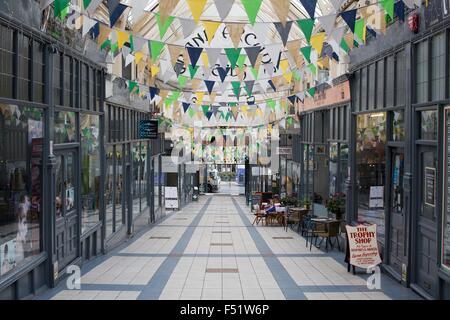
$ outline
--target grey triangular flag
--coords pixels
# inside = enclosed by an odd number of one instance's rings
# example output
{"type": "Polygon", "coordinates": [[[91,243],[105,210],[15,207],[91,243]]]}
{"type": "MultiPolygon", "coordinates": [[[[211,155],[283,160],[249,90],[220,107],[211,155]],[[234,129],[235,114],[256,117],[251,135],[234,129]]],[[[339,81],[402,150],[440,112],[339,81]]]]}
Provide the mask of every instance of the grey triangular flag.
{"type": "Polygon", "coordinates": [[[252,67],[255,67],[256,62],[258,58],[261,47],[259,46],[255,46],[253,47],[245,47],[245,50],[252,67]]]}
{"type": "Polygon", "coordinates": [[[228,60],[229,61],[226,55],[220,55],[219,57],[219,61],[220,65],[224,68],[226,68],[228,64],[228,60]]]}
{"type": "Polygon", "coordinates": [[[208,57],[209,63],[210,65],[214,65],[217,61],[221,53],[222,49],[223,48],[207,48],[205,49],[208,57]]]}
{"type": "Polygon", "coordinates": [[[133,43],[134,51],[141,51],[144,45],[146,45],[148,42],[148,40],[138,36],[133,36],[133,43]]]}
{"type": "Polygon", "coordinates": [[[345,0],[330,0],[330,1],[332,5],[336,11],[334,12],[340,12],[340,8],[342,4],[345,0]]]}
{"type": "Polygon", "coordinates": [[[133,21],[133,23],[136,23],[141,16],[145,13],[144,9],[147,7],[148,3],[148,1],[146,0],[132,0],[131,4],[132,10],[131,8],[131,13],[133,21]]]}
{"type": "Polygon", "coordinates": [[[192,34],[196,27],[196,25],[195,21],[190,19],[178,18],[182,28],[184,38],[187,38],[192,34]]]}
{"type": "Polygon", "coordinates": [[[284,46],[286,46],[289,35],[292,25],[293,21],[287,21],[284,27],[281,22],[276,22],[274,23],[275,27],[279,34],[282,40],[284,46]]]}
{"type": "Polygon", "coordinates": [[[328,35],[328,39],[332,39],[336,41],[338,43],[340,43],[342,38],[344,35],[345,30],[345,26],[341,26],[341,27],[336,28],[332,30],[332,32],[328,35]]]}
{"type": "Polygon", "coordinates": [[[214,0],[217,10],[222,21],[225,20],[229,13],[233,5],[235,0],[214,0]]]}
{"type": "Polygon", "coordinates": [[[83,22],[82,33],[82,37],[84,37],[91,29],[91,28],[98,22],[92,19],[87,16],[83,16],[83,22]]]}
{"type": "Polygon", "coordinates": [[[331,34],[334,28],[334,26],[337,14],[333,14],[329,15],[325,15],[317,18],[319,22],[325,31],[327,35],[331,34]]]}
{"type": "Polygon", "coordinates": [[[89,16],[92,16],[95,12],[98,7],[102,2],[102,0],[92,0],[89,5],[86,9],[86,12],[88,12],[89,16]]]}

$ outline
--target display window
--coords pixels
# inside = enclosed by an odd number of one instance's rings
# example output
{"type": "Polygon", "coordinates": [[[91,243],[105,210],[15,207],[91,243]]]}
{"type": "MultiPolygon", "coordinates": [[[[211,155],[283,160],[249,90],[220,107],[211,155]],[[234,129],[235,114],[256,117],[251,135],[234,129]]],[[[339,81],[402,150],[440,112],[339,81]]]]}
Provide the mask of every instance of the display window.
{"type": "Polygon", "coordinates": [[[41,252],[41,239],[40,235],[42,207],[42,166],[44,142],[43,135],[44,130],[43,113],[41,109],[30,107],[21,107],[14,105],[0,104],[0,277],[2,277],[41,252]]]}
{"type": "Polygon", "coordinates": [[[385,153],[386,139],[386,112],[357,115],[356,154],[358,195],[358,220],[376,224],[378,233],[378,239],[381,244],[384,244],[385,238],[385,217],[384,213],[385,201],[384,197],[386,157],[385,153]]]}
{"type": "Polygon", "coordinates": [[[81,114],[81,124],[80,128],[81,132],[81,151],[82,199],[82,232],[84,232],[99,222],[100,186],[101,173],[100,160],[100,154],[99,125],[100,120],[98,115],[81,114]]]}

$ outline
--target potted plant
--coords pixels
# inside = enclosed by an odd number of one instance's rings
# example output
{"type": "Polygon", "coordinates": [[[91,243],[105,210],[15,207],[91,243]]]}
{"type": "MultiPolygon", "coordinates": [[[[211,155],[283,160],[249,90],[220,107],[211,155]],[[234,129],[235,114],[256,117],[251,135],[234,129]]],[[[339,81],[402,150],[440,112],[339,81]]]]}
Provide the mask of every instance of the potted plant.
{"type": "Polygon", "coordinates": [[[340,192],[333,194],[326,202],[326,207],[328,211],[335,215],[337,220],[342,220],[345,212],[345,194],[340,192]]]}
{"type": "Polygon", "coordinates": [[[311,206],[311,201],[309,197],[305,197],[302,201],[302,205],[307,209],[310,210],[311,206]]]}
{"type": "Polygon", "coordinates": [[[289,196],[285,196],[287,197],[283,197],[280,201],[281,204],[286,207],[294,207],[298,205],[298,201],[297,198],[289,196]]]}

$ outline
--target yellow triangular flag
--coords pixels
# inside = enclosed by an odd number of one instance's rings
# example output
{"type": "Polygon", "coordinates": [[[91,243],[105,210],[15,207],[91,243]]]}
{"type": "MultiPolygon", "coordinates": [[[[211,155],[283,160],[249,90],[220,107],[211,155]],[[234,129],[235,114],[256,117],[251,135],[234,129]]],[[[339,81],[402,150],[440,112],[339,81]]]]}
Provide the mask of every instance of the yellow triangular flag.
{"type": "Polygon", "coordinates": [[[325,36],[326,35],[325,32],[321,32],[311,37],[310,41],[311,45],[316,51],[319,57],[321,54],[324,42],[325,36]]]}
{"type": "Polygon", "coordinates": [[[197,102],[201,103],[203,100],[205,93],[206,92],[196,92],[197,102]]]}
{"type": "Polygon", "coordinates": [[[221,24],[221,22],[209,21],[208,21],[203,22],[203,23],[207,36],[209,45],[210,44],[211,44],[212,39],[213,39],[216,32],[218,28],[221,24]]]}
{"type": "Polygon", "coordinates": [[[204,51],[201,53],[201,57],[203,64],[204,67],[208,67],[209,66],[209,62],[208,57],[206,51],[204,51]]]}
{"type": "Polygon", "coordinates": [[[122,31],[116,30],[117,38],[118,48],[121,49],[125,43],[126,42],[129,40],[129,33],[125,31],[122,31]]]}
{"type": "Polygon", "coordinates": [[[141,51],[137,51],[136,53],[135,51],[135,63],[138,64],[140,62],[144,55],[141,51]]]}
{"type": "Polygon", "coordinates": [[[193,17],[196,23],[197,25],[198,23],[201,15],[206,4],[207,0],[186,0],[187,3],[191,11],[193,17]]]}
{"type": "Polygon", "coordinates": [[[152,77],[155,77],[158,73],[160,69],[157,65],[152,65],[151,67],[151,71],[152,77]]]}
{"type": "Polygon", "coordinates": [[[286,72],[289,67],[289,63],[287,59],[283,59],[285,60],[281,60],[280,63],[280,67],[284,74],[286,72]]]}
{"type": "Polygon", "coordinates": [[[287,72],[289,73],[285,73],[283,76],[286,81],[288,84],[291,83],[293,75],[293,73],[291,72],[287,72]]]}

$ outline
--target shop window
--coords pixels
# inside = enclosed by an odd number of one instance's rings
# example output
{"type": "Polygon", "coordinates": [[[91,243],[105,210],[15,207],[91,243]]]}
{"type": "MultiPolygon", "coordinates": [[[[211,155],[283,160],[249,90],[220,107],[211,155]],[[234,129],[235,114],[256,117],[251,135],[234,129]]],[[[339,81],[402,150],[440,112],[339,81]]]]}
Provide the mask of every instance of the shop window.
{"type": "Polygon", "coordinates": [[[111,235],[114,231],[113,227],[114,225],[113,221],[114,211],[114,188],[115,190],[114,183],[114,148],[111,144],[106,147],[106,165],[105,188],[105,210],[106,236],[111,235]]]}
{"type": "Polygon", "coordinates": [[[73,71],[72,60],[69,56],[65,55],[64,54],[63,61],[64,65],[63,78],[63,96],[64,94],[63,104],[64,106],[73,107],[73,96],[72,98],[73,81],[72,77],[73,71]]]}
{"type": "Polygon", "coordinates": [[[0,97],[12,98],[13,94],[13,59],[14,55],[13,48],[13,30],[3,25],[0,25],[0,31],[2,36],[0,38],[0,83],[2,84],[0,87],[0,97]]]}
{"type": "Polygon", "coordinates": [[[75,59],[73,64],[74,72],[73,70],[74,76],[74,84],[73,88],[74,94],[74,107],[78,108],[80,103],[80,62],[76,60],[75,59]]]}
{"type": "Polygon", "coordinates": [[[345,181],[347,180],[348,176],[348,159],[349,149],[348,144],[340,144],[340,151],[339,155],[340,167],[339,165],[340,171],[340,189],[337,191],[344,192],[345,190],[345,181]]]}
{"type": "Polygon", "coordinates": [[[115,196],[115,230],[117,230],[121,225],[125,223],[125,206],[124,208],[125,201],[124,194],[125,196],[124,189],[124,176],[125,172],[124,161],[125,148],[121,145],[116,145],[115,152],[115,190],[114,188],[115,196]]]}
{"type": "Polygon", "coordinates": [[[385,227],[384,212],[385,162],[386,128],[386,113],[372,113],[357,116],[357,135],[356,154],[358,194],[358,220],[377,224],[378,228],[378,239],[384,245],[384,231],[385,227]]]}
{"type": "Polygon", "coordinates": [[[405,103],[405,78],[406,80],[405,71],[405,62],[406,60],[404,51],[401,51],[396,54],[396,68],[395,85],[396,103],[395,101],[396,106],[403,106],[405,103]]]}
{"type": "Polygon", "coordinates": [[[333,194],[337,192],[338,190],[338,143],[334,142],[330,143],[329,160],[329,194],[333,194]]]}
{"type": "Polygon", "coordinates": [[[53,57],[53,97],[54,101],[53,101],[55,105],[62,105],[62,85],[61,81],[62,65],[61,67],[62,61],[62,56],[59,54],[54,54],[53,57]]]}
{"type": "Polygon", "coordinates": [[[55,111],[54,126],[54,143],[56,144],[76,142],[76,113],[74,112],[59,111],[55,111]]]}
{"type": "Polygon", "coordinates": [[[432,38],[432,42],[431,73],[431,90],[432,100],[441,100],[445,98],[445,61],[446,57],[445,53],[446,49],[445,48],[446,44],[445,39],[445,32],[437,35],[432,38]]]}
{"type": "Polygon", "coordinates": [[[31,81],[30,77],[31,63],[31,58],[30,53],[32,41],[28,36],[22,34],[18,34],[18,74],[17,78],[18,84],[18,99],[23,100],[30,100],[30,85],[31,81]]]}
{"type": "Polygon", "coordinates": [[[416,59],[415,63],[416,67],[415,83],[416,99],[416,103],[422,103],[428,101],[428,41],[422,41],[416,45],[416,59]]]}
{"type": "Polygon", "coordinates": [[[44,59],[44,45],[34,40],[33,45],[33,101],[43,103],[44,101],[44,72],[45,68],[44,59]]]}
{"type": "Polygon", "coordinates": [[[420,139],[425,140],[437,140],[437,111],[435,110],[427,110],[429,111],[424,111],[420,112],[420,139]]]}
{"type": "Polygon", "coordinates": [[[81,63],[81,108],[84,109],[89,109],[89,67],[87,64],[81,63]]]}
{"type": "Polygon", "coordinates": [[[385,96],[386,94],[386,107],[391,107],[395,105],[394,98],[395,100],[395,56],[391,55],[392,56],[387,57],[386,62],[386,88],[385,86],[386,91],[385,96]]]}
{"type": "Polygon", "coordinates": [[[44,130],[43,113],[40,109],[29,107],[20,107],[12,105],[0,105],[0,277],[22,265],[41,252],[40,227],[42,203],[42,188],[43,134],[44,130]]]}
{"type": "Polygon", "coordinates": [[[393,111],[392,114],[392,141],[404,141],[405,137],[405,128],[404,117],[404,113],[403,109],[398,111],[393,111]]]}
{"type": "Polygon", "coordinates": [[[88,230],[99,221],[100,182],[101,176],[100,157],[99,120],[99,116],[96,115],[82,114],[80,118],[81,124],[80,128],[81,132],[81,150],[82,198],[82,232],[88,230]]]}
{"type": "Polygon", "coordinates": [[[436,191],[436,168],[437,162],[436,153],[434,150],[426,151],[420,152],[419,161],[420,161],[419,168],[420,180],[419,178],[420,187],[419,212],[420,215],[425,218],[434,221],[435,219],[436,191]],[[429,181],[434,181],[434,188],[433,184],[429,181]]]}

